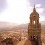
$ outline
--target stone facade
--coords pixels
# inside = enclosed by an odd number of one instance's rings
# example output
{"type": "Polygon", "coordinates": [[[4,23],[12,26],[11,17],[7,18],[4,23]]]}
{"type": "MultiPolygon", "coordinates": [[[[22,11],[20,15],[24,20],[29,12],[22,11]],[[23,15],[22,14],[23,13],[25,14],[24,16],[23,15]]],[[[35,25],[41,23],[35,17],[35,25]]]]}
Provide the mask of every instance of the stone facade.
{"type": "Polygon", "coordinates": [[[28,39],[32,41],[32,40],[36,42],[37,40],[38,44],[39,45],[41,45],[41,24],[39,22],[39,15],[36,11],[35,7],[34,5],[33,11],[30,15],[30,22],[28,26],[28,39]]]}

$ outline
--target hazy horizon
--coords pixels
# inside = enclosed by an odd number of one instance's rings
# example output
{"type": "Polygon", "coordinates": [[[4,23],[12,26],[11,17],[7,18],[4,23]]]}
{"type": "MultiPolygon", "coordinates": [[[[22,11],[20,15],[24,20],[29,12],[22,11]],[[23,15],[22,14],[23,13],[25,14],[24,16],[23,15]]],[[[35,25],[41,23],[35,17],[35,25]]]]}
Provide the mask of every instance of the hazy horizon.
{"type": "MultiPolygon", "coordinates": [[[[20,26],[19,27],[24,25],[28,25],[29,22],[24,24],[25,23],[19,24],[8,22],[0,22],[0,29],[4,28],[2,29],[9,28],[15,28],[16,26],[20,26]]],[[[45,25],[45,21],[42,21],[40,22],[42,26],[45,25]]]]}

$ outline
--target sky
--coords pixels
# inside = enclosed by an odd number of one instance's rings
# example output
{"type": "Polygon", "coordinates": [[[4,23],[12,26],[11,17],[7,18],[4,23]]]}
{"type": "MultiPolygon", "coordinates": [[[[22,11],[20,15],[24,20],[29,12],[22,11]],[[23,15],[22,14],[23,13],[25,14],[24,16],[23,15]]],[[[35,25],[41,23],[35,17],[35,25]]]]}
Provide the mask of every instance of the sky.
{"type": "Polygon", "coordinates": [[[40,17],[40,21],[45,21],[45,7],[44,3],[45,5],[45,0],[0,0],[0,22],[10,22],[18,24],[25,24],[29,22],[30,13],[32,12],[34,5],[35,2],[35,7],[37,11],[38,12],[40,17]]]}

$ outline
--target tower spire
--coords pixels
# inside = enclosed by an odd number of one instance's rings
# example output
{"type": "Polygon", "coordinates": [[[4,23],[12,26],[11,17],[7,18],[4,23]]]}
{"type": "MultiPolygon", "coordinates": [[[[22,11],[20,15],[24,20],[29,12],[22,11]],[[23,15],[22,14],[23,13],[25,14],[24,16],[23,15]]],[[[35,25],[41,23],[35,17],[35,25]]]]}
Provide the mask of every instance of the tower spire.
{"type": "Polygon", "coordinates": [[[34,4],[34,9],[35,7],[35,2],[34,4]]]}
{"type": "Polygon", "coordinates": [[[36,12],[35,6],[35,2],[34,0],[34,5],[33,12],[36,12]]]}
{"type": "Polygon", "coordinates": [[[35,0],[34,1],[34,9],[35,7],[35,0]]]}

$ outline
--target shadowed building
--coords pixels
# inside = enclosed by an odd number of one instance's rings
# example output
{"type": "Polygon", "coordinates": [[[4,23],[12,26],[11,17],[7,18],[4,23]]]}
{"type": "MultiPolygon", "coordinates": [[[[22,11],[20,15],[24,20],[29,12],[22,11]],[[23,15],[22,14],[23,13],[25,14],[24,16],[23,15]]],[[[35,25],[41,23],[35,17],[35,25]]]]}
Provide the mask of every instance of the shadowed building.
{"type": "Polygon", "coordinates": [[[2,45],[14,45],[12,39],[13,38],[8,38],[4,39],[2,42],[1,41],[2,45]]]}
{"type": "Polygon", "coordinates": [[[28,39],[32,41],[33,42],[35,42],[35,45],[41,45],[41,24],[39,22],[39,14],[36,12],[35,5],[34,6],[33,11],[30,15],[30,22],[28,26],[28,39]]]}

